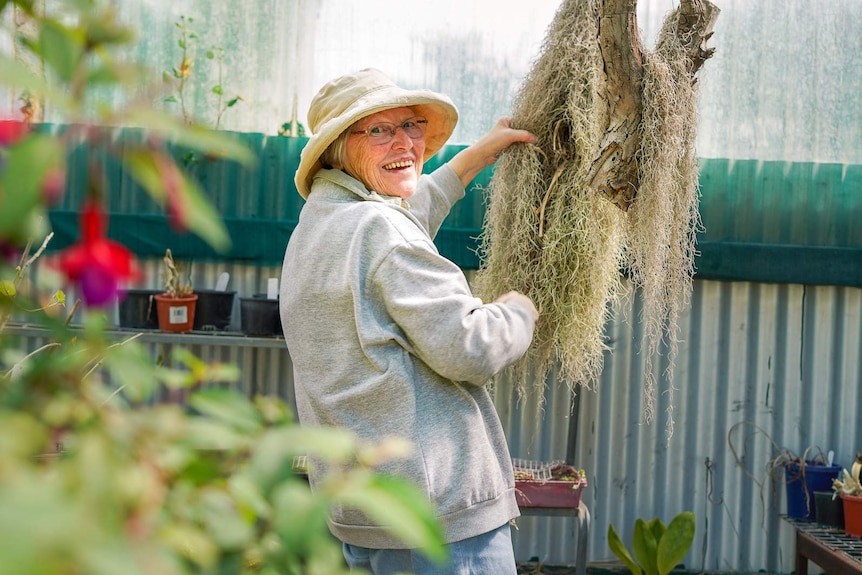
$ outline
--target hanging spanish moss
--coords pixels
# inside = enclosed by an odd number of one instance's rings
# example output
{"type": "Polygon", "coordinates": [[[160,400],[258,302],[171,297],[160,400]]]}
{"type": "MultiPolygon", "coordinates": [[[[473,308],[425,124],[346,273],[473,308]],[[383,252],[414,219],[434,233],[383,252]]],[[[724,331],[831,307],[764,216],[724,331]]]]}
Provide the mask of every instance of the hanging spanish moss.
{"type": "MultiPolygon", "coordinates": [[[[603,19],[599,0],[565,0],[552,22],[539,55],[522,85],[513,105],[512,124],[538,134],[537,145],[513,147],[499,161],[487,191],[489,202],[482,239],[482,265],[476,280],[477,292],[489,299],[514,288],[532,297],[541,315],[530,352],[511,368],[522,392],[527,377],[542,387],[551,368],[559,362],[560,378],[573,389],[577,386],[596,389],[607,347],[604,329],[620,296],[633,293],[623,279],[624,268],[643,301],[641,350],[645,370],[643,415],[646,422],[654,420],[657,390],[654,359],[667,343],[669,364],[665,375],[671,395],[679,316],[690,300],[696,233],[699,224],[696,153],[696,90],[692,75],[711,51],[695,65],[691,59],[692,40],[709,36],[693,27],[680,31],[678,10],[668,16],[654,52],[645,52],[637,44],[632,52],[644,62],[636,85],[635,114],[628,112],[629,133],[617,143],[622,122],[616,120],[609,100],[607,56],[598,40],[603,19]],[[602,173],[624,165],[625,149],[635,142],[630,159],[635,167],[621,187],[619,173],[608,175],[601,184],[602,173]]],[[[672,395],[668,415],[668,434],[673,430],[672,395]]]]}

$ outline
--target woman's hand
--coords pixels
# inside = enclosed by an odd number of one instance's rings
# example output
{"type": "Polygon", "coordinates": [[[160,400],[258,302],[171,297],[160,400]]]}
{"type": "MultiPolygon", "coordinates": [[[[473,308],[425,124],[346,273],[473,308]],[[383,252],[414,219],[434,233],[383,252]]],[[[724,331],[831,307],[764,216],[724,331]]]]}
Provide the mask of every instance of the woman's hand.
{"type": "Polygon", "coordinates": [[[449,164],[459,177],[465,188],[484,168],[496,162],[504,150],[514,143],[536,143],[538,139],[536,135],[524,130],[512,128],[508,117],[503,117],[483,136],[476,142],[460,152],[450,160],[449,164]]]}
{"type": "Polygon", "coordinates": [[[532,300],[527,296],[518,292],[513,290],[497,298],[494,303],[504,303],[512,301],[519,303],[528,309],[533,317],[534,321],[538,321],[539,314],[532,300]]]}

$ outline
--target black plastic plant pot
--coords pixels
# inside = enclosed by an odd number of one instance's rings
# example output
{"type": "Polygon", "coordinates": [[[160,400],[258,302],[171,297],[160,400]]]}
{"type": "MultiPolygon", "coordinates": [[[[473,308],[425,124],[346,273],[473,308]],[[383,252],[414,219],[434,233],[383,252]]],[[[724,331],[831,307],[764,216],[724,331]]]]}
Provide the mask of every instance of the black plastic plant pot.
{"type": "Polygon", "coordinates": [[[198,297],[193,329],[204,331],[225,331],[230,324],[232,318],[236,291],[201,290],[194,290],[198,297]]]}
{"type": "Polygon", "coordinates": [[[241,331],[247,335],[256,336],[283,336],[279,312],[279,299],[268,299],[264,296],[256,296],[249,298],[240,298],[241,331]]]}
{"type": "Polygon", "coordinates": [[[153,296],[162,292],[162,290],[148,289],[129,289],[118,303],[118,321],[120,327],[135,329],[158,329],[158,320],[155,300],[153,296]]]}

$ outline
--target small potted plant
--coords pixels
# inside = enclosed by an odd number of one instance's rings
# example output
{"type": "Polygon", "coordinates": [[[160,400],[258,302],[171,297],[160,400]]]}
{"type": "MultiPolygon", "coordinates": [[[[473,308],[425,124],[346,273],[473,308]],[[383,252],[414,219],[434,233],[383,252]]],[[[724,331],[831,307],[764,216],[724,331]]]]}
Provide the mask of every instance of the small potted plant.
{"type": "Polygon", "coordinates": [[[833,489],[833,499],[840,497],[842,505],[843,525],[844,530],[850,535],[857,538],[862,537],[862,484],[860,484],[860,472],[862,472],[862,455],[857,453],[849,473],[846,468],[842,470],[841,477],[834,480],[832,485],[833,489]]]}
{"type": "Polygon", "coordinates": [[[157,307],[159,329],[164,331],[181,332],[191,331],[194,321],[195,309],[198,296],[194,292],[189,276],[184,278],[181,267],[174,260],[170,249],[167,249],[163,259],[165,266],[165,287],[164,292],[155,296],[157,307]]]}
{"type": "Polygon", "coordinates": [[[242,332],[250,336],[266,337],[283,336],[283,332],[279,313],[278,278],[269,278],[266,293],[258,293],[249,298],[240,298],[241,326],[242,332]]]}
{"type": "Polygon", "coordinates": [[[538,508],[578,508],[583,488],[587,485],[586,475],[584,471],[561,461],[539,462],[520,459],[515,459],[513,463],[515,468],[515,494],[519,507],[538,508]]]}
{"type": "Polygon", "coordinates": [[[759,486],[762,494],[768,479],[771,484],[773,497],[777,499],[779,487],[783,484],[786,492],[787,516],[792,519],[807,521],[815,521],[816,510],[815,503],[815,492],[829,491],[833,480],[837,478],[842,468],[833,462],[834,452],[830,451],[825,453],[819,447],[813,446],[800,453],[790,449],[781,447],[767,432],[758,426],[746,421],[735,424],[728,433],[728,443],[738,466],[745,471],[759,486]],[[743,463],[744,458],[739,455],[732,438],[737,430],[749,426],[754,427],[754,433],[745,438],[748,443],[755,434],[762,434],[768,441],[774,455],[765,465],[766,475],[765,480],[758,479],[755,473],[749,472],[743,463]]]}

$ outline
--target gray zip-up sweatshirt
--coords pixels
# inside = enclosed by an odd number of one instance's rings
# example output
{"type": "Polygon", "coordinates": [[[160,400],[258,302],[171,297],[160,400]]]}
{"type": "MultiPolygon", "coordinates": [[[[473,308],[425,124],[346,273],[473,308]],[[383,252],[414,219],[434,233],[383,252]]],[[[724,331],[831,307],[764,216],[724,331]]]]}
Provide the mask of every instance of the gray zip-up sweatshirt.
{"type": "MultiPolygon", "coordinates": [[[[320,170],[286,249],[281,281],[280,309],[285,338],[293,362],[298,415],[301,425],[346,427],[362,438],[376,440],[393,435],[405,437],[416,446],[411,456],[387,463],[381,471],[402,475],[416,484],[434,504],[449,543],[488,532],[518,516],[511,459],[502,427],[485,382],[522,356],[530,345],[535,324],[530,311],[516,302],[486,304],[472,295],[461,268],[439,254],[432,240],[453,204],[465,195],[461,182],[451,167],[446,165],[421,178],[407,208],[400,199],[381,196],[339,170],[320,170]]],[[[345,508],[334,510],[330,520],[331,533],[344,542],[370,548],[404,548],[398,538],[357,511],[345,508]]],[[[310,481],[313,489],[319,479],[312,470],[310,481]]]]}

